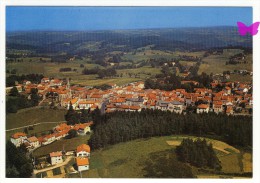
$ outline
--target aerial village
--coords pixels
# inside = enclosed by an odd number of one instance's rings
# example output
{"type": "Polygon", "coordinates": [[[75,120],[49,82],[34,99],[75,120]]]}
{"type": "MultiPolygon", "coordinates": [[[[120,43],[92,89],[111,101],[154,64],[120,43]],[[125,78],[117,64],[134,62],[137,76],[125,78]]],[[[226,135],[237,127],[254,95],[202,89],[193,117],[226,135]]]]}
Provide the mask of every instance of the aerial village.
{"type": "MultiPolygon", "coordinates": [[[[24,83],[16,86],[19,92],[25,92],[26,94],[30,94],[32,88],[37,88],[38,94],[42,99],[38,106],[48,106],[51,104],[60,109],[68,109],[71,104],[74,110],[88,109],[93,110],[97,108],[101,109],[103,113],[117,111],[140,111],[143,109],[151,109],[166,110],[177,113],[185,113],[188,106],[196,107],[196,113],[210,112],[221,113],[225,113],[229,115],[240,115],[242,110],[244,115],[252,109],[253,101],[252,94],[248,91],[252,89],[252,84],[247,82],[222,82],[215,80],[210,84],[212,89],[202,88],[194,88],[194,92],[190,93],[183,89],[178,89],[170,91],[164,91],[157,89],[144,89],[145,87],[144,82],[136,82],[127,84],[122,86],[118,86],[115,84],[109,84],[112,89],[103,90],[90,87],[84,87],[75,85],[71,87],[69,80],[66,80],[43,78],[40,84],[35,84],[25,80],[24,83]],[[218,85],[222,85],[223,87],[222,91],[217,92],[213,92],[213,89],[218,85]]],[[[193,83],[195,86],[200,84],[195,81],[181,81],[182,84],[189,83],[193,83]]],[[[6,90],[7,95],[12,87],[6,90]]]]}
{"type": "MultiPolygon", "coordinates": [[[[127,84],[123,86],[118,86],[115,84],[110,84],[111,88],[106,90],[97,89],[91,87],[71,86],[69,80],[52,79],[48,78],[43,78],[40,84],[31,83],[30,81],[26,81],[16,86],[19,92],[23,92],[29,96],[32,88],[38,88],[38,95],[42,97],[42,101],[38,105],[43,107],[52,105],[59,109],[68,109],[71,105],[74,110],[89,109],[92,111],[99,107],[102,113],[107,113],[115,111],[135,111],[139,112],[143,109],[155,109],[183,114],[187,113],[187,109],[192,106],[194,110],[197,114],[210,112],[227,114],[228,115],[251,115],[253,103],[252,94],[249,94],[249,90],[253,87],[250,83],[234,82],[229,82],[221,83],[216,80],[211,83],[212,89],[202,88],[195,88],[193,93],[189,93],[184,89],[178,89],[171,91],[164,91],[156,89],[145,89],[144,82],[136,82],[127,84]],[[222,91],[216,92],[212,91],[218,84],[223,85],[222,91]]],[[[53,133],[39,137],[27,137],[27,134],[20,132],[13,134],[10,141],[18,148],[23,143],[30,152],[42,146],[48,145],[67,136],[70,129],[75,129],[78,135],[85,135],[91,132],[92,121],[87,122],[73,125],[73,126],[62,123],[58,125],[53,129],[53,133]]],[[[64,163],[64,156],[73,154],[75,159],[78,171],[89,170],[90,147],[86,144],[82,144],[71,152],[65,152],[62,150],[48,154],[50,164],[55,166],[64,163]]],[[[182,83],[192,83],[198,85],[197,81],[182,81],[182,83]]],[[[35,167],[36,171],[44,167],[35,167]]],[[[8,90],[5,91],[8,95],[8,90]]]]}

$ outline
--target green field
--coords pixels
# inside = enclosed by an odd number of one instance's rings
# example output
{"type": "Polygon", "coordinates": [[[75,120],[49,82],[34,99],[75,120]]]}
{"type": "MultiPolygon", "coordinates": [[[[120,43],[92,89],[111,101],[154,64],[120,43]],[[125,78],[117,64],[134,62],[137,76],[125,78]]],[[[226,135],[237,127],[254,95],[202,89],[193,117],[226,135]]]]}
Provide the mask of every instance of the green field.
{"type": "MultiPolygon", "coordinates": [[[[47,77],[61,78],[71,78],[71,84],[75,84],[92,86],[96,86],[104,84],[113,83],[120,85],[126,84],[132,82],[143,80],[153,75],[160,73],[160,68],[153,68],[149,66],[145,66],[140,68],[132,69],[127,69],[117,70],[118,75],[122,75],[122,77],[116,77],[100,79],[97,75],[83,75],[82,72],[83,68],[80,67],[80,64],[83,64],[87,69],[96,68],[94,67],[105,68],[101,66],[96,64],[92,64],[88,63],[90,59],[72,61],[65,63],[53,63],[49,62],[45,63],[38,62],[39,58],[34,58],[32,62],[28,62],[29,58],[24,58],[24,62],[12,63],[7,63],[6,69],[10,71],[13,69],[16,69],[18,75],[36,73],[42,74],[47,77]],[[60,68],[69,68],[76,69],[76,71],[66,72],[59,72],[60,68]],[[134,74],[138,74],[135,76],[134,74]]],[[[127,63],[122,62],[122,65],[125,65],[127,63]]]]}
{"type": "Polygon", "coordinates": [[[204,72],[208,74],[212,73],[214,74],[219,73],[223,73],[223,71],[245,70],[243,69],[245,69],[249,71],[252,71],[252,55],[250,55],[245,59],[249,62],[245,64],[238,64],[234,65],[230,64],[226,65],[226,63],[229,59],[228,60],[229,56],[223,55],[211,55],[201,60],[204,62],[204,63],[200,65],[200,67],[198,72],[200,75],[203,71],[204,72]]]}
{"type": "Polygon", "coordinates": [[[133,60],[134,63],[137,63],[141,61],[145,61],[149,59],[160,59],[162,58],[170,60],[176,58],[180,55],[195,56],[202,57],[204,53],[204,51],[198,52],[185,52],[175,51],[177,52],[170,51],[152,50],[148,48],[144,48],[145,50],[134,52],[130,52],[124,55],[122,58],[128,60],[133,60]]]}
{"type": "Polygon", "coordinates": [[[75,76],[81,75],[83,68],[80,67],[80,64],[82,64],[87,68],[92,68],[96,67],[103,68],[102,66],[96,64],[92,64],[88,63],[89,59],[70,61],[69,61],[65,63],[54,63],[48,62],[44,63],[42,62],[38,62],[39,58],[33,58],[35,57],[31,58],[23,58],[24,62],[7,63],[6,68],[7,70],[11,71],[12,69],[16,69],[18,75],[25,74],[35,73],[42,74],[45,76],[52,77],[56,77],[61,78],[66,77],[72,75],[77,75],[75,76]],[[73,69],[76,69],[76,71],[70,72],[59,72],[60,68],[66,68],[69,67],[73,69]],[[28,60],[32,59],[32,61],[31,62],[28,60]]]}
{"type": "MultiPolygon", "coordinates": [[[[171,141],[179,143],[183,138],[183,136],[167,136],[165,137],[156,137],[148,139],[144,139],[136,140],[107,147],[101,150],[98,150],[91,153],[90,164],[90,170],[82,172],[82,176],[85,178],[143,178],[144,173],[143,168],[144,163],[148,156],[164,151],[169,150],[176,147],[176,145],[169,145],[167,142],[171,141]]],[[[221,150],[215,150],[222,163],[223,171],[225,173],[241,173],[241,169],[238,157],[239,153],[235,148],[233,149],[234,153],[228,152],[229,154],[224,153],[220,151],[227,146],[232,149],[232,147],[223,143],[219,141],[207,139],[209,141],[214,142],[215,146],[221,150]]],[[[203,174],[200,176],[209,177],[213,175],[203,173],[199,173],[194,166],[193,168],[193,172],[197,172],[196,176],[197,175],[203,174]]],[[[74,178],[79,177],[79,174],[73,174],[69,176],[74,178]]],[[[222,175],[214,175],[219,177],[222,175]]]]}
{"type": "MultiPolygon", "coordinates": [[[[69,61],[65,63],[55,63],[49,62],[49,58],[42,58],[42,60],[46,60],[48,62],[44,63],[40,62],[40,57],[33,57],[31,58],[23,58],[24,62],[7,63],[6,69],[10,71],[16,69],[18,75],[25,74],[33,73],[37,73],[42,74],[47,77],[64,78],[71,78],[71,84],[77,84],[82,85],[95,86],[104,84],[113,83],[120,85],[126,84],[131,82],[140,81],[144,81],[145,79],[155,75],[161,73],[161,68],[153,68],[150,66],[144,66],[140,68],[130,69],[125,69],[117,70],[118,77],[107,78],[101,79],[96,75],[82,75],[83,68],[79,66],[82,64],[89,69],[96,67],[105,68],[97,64],[93,64],[90,58],[84,58],[83,60],[79,60],[69,61]],[[69,72],[59,72],[60,68],[72,68],[73,71],[69,72]]],[[[249,62],[245,64],[227,65],[226,64],[230,56],[235,54],[238,52],[236,50],[232,51],[231,51],[221,55],[211,55],[201,60],[204,62],[201,64],[199,69],[198,74],[205,72],[208,74],[222,73],[227,70],[232,71],[236,70],[245,69],[252,71],[252,55],[250,55],[245,59],[249,62]]],[[[149,48],[144,48],[144,50],[137,51],[136,53],[130,52],[122,56],[122,60],[132,60],[132,62],[128,62],[121,62],[120,65],[132,65],[132,63],[138,63],[147,61],[151,58],[158,59],[162,58],[167,59],[172,59],[176,58],[180,55],[184,55],[193,56],[203,57],[204,52],[174,52],[168,51],[152,50],[149,48]]],[[[230,79],[232,81],[250,81],[252,77],[248,76],[233,75],[230,79]]],[[[185,66],[192,66],[197,62],[192,62],[183,60],[179,62],[185,66]]]]}
{"type": "Polygon", "coordinates": [[[86,144],[89,139],[90,135],[85,135],[87,136],[78,136],[74,138],[70,139],[62,139],[54,142],[48,145],[41,147],[37,149],[33,152],[33,156],[38,157],[40,157],[48,154],[52,152],[61,151],[64,149],[66,151],[76,150],[77,146],[82,144],[84,143],[86,144]]]}
{"type": "Polygon", "coordinates": [[[244,82],[248,82],[252,81],[253,77],[249,75],[245,75],[235,74],[231,74],[230,77],[229,81],[232,81],[230,82],[235,81],[244,82]]]}
{"type": "Polygon", "coordinates": [[[64,115],[66,114],[66,110],[55,110],[51,109],[33,108],[29,108],[31,109],[26,109],[20,110],[16,113],[10,113],[6,115],[6,128],[7,130],[10,129],[28,125],[32,125],[36,123],[43,122],[53,122],[64,121],[64,115]]]}
{"type": "MultiPolygon", "coordinates": [[[[24,109],[20,110],[16,113],[10,113],[6,115],[6,130],[25,126],[30,125],[34,125],[32,130],[28,130],[28,136],[34,135],[39,136],[41,136],[41,133],[46,133],[62,121],[64,121],[64,115],[66,114],[66,110],[58,110],[46,109],[34,108],[30,108],[28,109],[24,109]],[[51,123],[35,125],[33,124],[40,123],[42,122],[58,122],[56,123],[51,123]]],[[[10,140],[9,139],[14,133],[19,132],[23,132],[25,128],[22,128],[13,130],[6,132],[6,140],[10,140]]]]}

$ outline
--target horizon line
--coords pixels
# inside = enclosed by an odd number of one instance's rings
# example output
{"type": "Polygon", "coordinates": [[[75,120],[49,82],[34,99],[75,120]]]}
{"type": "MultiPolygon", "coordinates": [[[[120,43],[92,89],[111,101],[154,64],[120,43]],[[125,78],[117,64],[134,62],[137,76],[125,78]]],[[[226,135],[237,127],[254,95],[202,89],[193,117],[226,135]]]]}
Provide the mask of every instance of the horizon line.
{"type": "Polygon", "coordinates": [[[6,30],[6,33],[11,32],[33,32],[37,31],[44,32],[50,31],[57,32],[65,31],[70,32],[88,32],[105,31],[120,31],[143,30],[148,30],[165,29],[183,29],[200,28],[206,28],[223,27],[237,27],[234,25],[216,25],[212,26],[208,25],[210,26],[201,26],[181,27],[161,27],[143,28],[133,28],[111,29],[107,28],[109,29],[77,29],[79,30],[75,29],[37,29],[19,30],[6,30]]]}

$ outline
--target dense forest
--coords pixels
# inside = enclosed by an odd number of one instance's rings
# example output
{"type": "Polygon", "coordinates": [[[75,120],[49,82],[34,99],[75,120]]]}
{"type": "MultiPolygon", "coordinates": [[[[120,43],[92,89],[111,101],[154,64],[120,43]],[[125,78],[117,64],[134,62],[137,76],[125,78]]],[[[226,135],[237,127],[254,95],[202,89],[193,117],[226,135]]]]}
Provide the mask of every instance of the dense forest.
{"type": "Polygon", "coordinates": [[[108,145],[115,144],[141,138],[146,138],[156,136],[179,135],[193,135],[201,137],[206,136],[224,141],[231,145],[239,146],[247,148],[252,148],[252,117],[244,116],[229,116],[220,114],[218,115],[214,113],[202,114],[190,114],[184,115],[158,110],[152,110],[144,109],[140,112],[125,112],[119,111],[102,115],[96,108],[93,117],[94,124],[93,128],[94,132],[89,140],[89,144],[93,150],[105,147],[108,145]]]}
{"type": "Polygon", "coordinates": [[[32,174],[33,170],[33,168],[31,160],[28,157],[27,159],[26,152],[27,152],[26,147],[22,145],[21,147],[17,148],[16,148],[12,142],[8,141],[7,140],[6,147],[6,177],[9,178],[30,178],[32,174]]]}
{"type": "Polygon", "coordinates": [[[185,163],[188,163],[194,166],[201,168],[208,168],[216,170],[221,170],[221,163],[217,157],[215,152],[214,152],[212,144],[207,144],[206,139],[202,139],[204,140],[198,139],[194,141],[188,138],[183,140],[179,147],[178,145],[176,148],[176,153],[178,157],[179,160],[185,163]]]}

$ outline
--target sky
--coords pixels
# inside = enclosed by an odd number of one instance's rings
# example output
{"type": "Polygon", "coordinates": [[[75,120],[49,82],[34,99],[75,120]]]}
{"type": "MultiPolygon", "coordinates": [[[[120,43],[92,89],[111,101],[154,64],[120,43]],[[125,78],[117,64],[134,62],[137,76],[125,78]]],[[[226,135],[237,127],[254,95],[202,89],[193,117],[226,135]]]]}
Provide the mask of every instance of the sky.
{"type": "Polygon", "coordinates": [[[248,7],[38,7],[22,7],[10,6],[6,8],[6,30],[9,31],[44,30],[105,30],[128,29],[164,28],[191,27],[225,26],[236,26],[237,20],[248,25],[252,24],[252,8],[248,7]]]}

